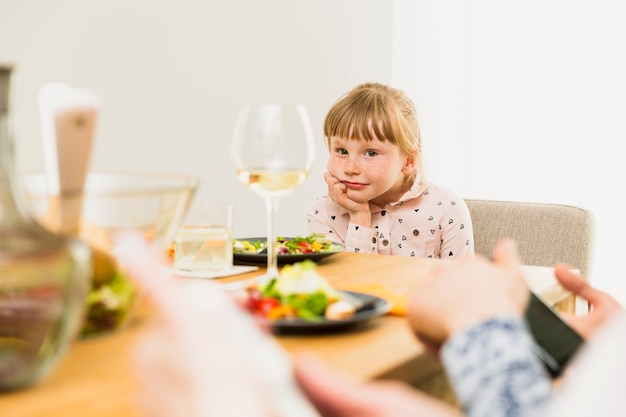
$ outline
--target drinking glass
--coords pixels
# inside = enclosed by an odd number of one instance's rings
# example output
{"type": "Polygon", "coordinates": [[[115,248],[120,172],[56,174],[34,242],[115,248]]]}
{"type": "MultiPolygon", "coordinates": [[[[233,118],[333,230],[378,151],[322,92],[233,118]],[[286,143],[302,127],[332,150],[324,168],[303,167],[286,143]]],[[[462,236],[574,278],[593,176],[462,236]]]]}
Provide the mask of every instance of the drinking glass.
{"type": "Polygon", "coordinates": [[[314,143],[312,129],[306,108],[302,105],[262,104],[264,105],[249,105],[242,108],[237,118],[232,145],[232,155],[239,179],[265,200],[266,207],[267,241],[267,271],[263,278],[268,280],[278,275],[276,241],[274,221],[278,205],[278,199],[288,194],[305,180],[308,175],[314,159],[314,143]]]}

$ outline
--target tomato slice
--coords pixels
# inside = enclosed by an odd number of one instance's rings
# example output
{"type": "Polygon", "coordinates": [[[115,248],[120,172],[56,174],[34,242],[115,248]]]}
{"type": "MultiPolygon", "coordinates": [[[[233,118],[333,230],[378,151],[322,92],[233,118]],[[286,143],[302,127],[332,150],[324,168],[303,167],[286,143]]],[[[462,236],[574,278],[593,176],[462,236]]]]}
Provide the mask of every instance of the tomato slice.
{"type": "Polygon", "coordinates": [[[258,289],[254,288],[248,288],[246,292],[247,292],[247,296],[244,305],[247,310],[254,313],[258,308],[260,304],[263,299],[263,295],[258,289]]]}
{"type": "Polygon", "coordinates": [[[280,301],[277,299],[269,297],[260,300],[256,307],[255,312],[260,315],[267,317],[272,309],[276,307],[280,306],[280,301]]]}
{"type": "Polygon", "coordinates": [[[312,245],[309,242],[305,241],[301,241],[297,243],[297,247],[301,254],[302,253],[312,253],[313,251],[312,245]]]}

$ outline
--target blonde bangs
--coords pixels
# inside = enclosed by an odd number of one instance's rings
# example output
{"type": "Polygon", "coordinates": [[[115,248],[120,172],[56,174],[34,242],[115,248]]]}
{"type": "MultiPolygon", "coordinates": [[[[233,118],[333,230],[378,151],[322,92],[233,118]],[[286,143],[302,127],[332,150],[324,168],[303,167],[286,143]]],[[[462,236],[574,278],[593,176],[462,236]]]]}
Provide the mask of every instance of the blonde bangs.
{"type": "Polygon", "coordinates": [[[359,139],[369,141],[375,140],[386,141],[397,144],[396,138],[403,133],[396,130],[397,120],[390,120],[394,112],[388,111],[398,106],[374,91],[370,94],[362,94],[353,98],[349,94],[338,101],[328,113],[324,123],[324,132],[327,142],[331,136],[336,136],[351,139],[359,139]]]}
{"type": "Polygon", "coordinates": [[[421,152],[421,141],[419,135],[419,130],[412,102],[400,91],[378,83],[366,83],[356,87],[338,100],[328,112],[324,121],[324,135],[327,147],[330,145],[330,137],[334,136],[350,139],[357,139],[369,141],[377,140],[389,142],[400,147],[405,153],[410,154],[416,151],[421,152]]]}

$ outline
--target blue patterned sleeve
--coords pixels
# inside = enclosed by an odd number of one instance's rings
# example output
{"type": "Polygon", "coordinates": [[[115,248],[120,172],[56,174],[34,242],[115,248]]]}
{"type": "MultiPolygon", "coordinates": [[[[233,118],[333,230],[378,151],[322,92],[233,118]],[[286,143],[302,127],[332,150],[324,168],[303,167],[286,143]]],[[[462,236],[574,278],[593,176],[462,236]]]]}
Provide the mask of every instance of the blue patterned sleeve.
{"type": "Polygon", "coordinates": [[[468,417],[515,417],[530,416],[537,417],[542,415],[552,395],[552,382],[539,359],[534,354],[532,348],[534,342],[522,318],[513,316],[507,316],[488,320],[454,336],[447,341],[442,350],[442,361],[455,392],[468,417]]]}

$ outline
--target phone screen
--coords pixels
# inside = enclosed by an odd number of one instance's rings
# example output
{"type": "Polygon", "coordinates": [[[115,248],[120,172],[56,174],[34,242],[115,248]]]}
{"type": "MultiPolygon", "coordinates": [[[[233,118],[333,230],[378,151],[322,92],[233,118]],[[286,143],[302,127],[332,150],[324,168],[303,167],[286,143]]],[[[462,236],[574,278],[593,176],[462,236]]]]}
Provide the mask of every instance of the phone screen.
{"type": "Polygon", "coordinates": [[[556,312],[549,307],[531,291],[531,298],[526,313],[526,319],[536,344],[535,348],[536,352],[543,362],[550,374],[554,377],[559,376],[571,358],[584,343],[583,338],[559,318],[556,312]]]}

